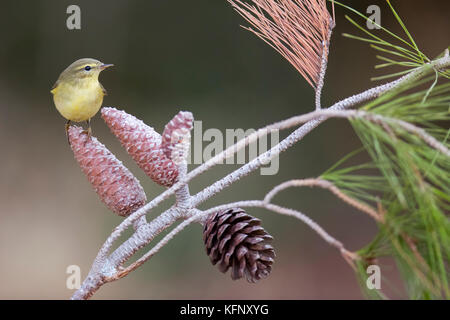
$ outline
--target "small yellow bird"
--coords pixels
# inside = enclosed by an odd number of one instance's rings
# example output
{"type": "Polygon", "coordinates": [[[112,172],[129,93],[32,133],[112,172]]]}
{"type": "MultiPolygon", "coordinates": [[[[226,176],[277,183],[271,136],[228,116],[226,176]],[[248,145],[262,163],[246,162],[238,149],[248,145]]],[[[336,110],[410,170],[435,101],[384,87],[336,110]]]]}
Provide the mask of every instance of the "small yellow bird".
{"type": "Polygon", "coordinates": [[[113,66],[113,64],[104,64],[97,60],[89,58],[83,58],[74,62],[63,71],[54,85],[51,91],[56,108],[64,118],[68,120],[65,127],[67,137],[68,131],[71,121],[80,122],[87,121],[88,127],[85,131],[90,138],[92,132],[90,124],[90,120],[99,110],[102,104],[104,95],[108,94],[104,88],[98,80],[100,72],[109,67],[113,66]]]}

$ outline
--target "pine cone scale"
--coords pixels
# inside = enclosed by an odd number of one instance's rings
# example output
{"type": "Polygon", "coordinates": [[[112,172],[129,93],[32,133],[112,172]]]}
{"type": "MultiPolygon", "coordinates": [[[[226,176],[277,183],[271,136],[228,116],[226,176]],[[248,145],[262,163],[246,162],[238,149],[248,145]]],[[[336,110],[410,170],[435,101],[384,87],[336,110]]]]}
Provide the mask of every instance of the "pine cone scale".
{"type": "Polygon", "coordinates": [[[238,233],[236,232],[240,231],[245,228],[248,224],[249,223],[245,221],[243,222],[239,222],[234,224],[231,228],[229,232],[235,234],[233,233],[238,233]]]}
{"type": "Polygon", "coordinates": [[[217,237],[220,238],[221,238],[223,234],[229,227],[229,225],[227,224],[220,226],[217,232],[217,237]]]}
{"type": "Polygon", "coordinates": [[[228,241],[231,239],[231,235],[229,234],[226,235],[220,240],[219,245],[219,253],[221,253],[221,255],[224,251],[224,249],[228,241]]]}

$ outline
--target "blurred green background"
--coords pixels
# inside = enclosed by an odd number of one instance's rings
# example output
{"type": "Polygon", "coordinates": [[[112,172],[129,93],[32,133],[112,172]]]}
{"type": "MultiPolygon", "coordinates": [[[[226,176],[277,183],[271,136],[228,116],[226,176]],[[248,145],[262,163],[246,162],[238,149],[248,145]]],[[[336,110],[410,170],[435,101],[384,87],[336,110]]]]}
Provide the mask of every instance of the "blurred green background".
{"type": "MultiPolygon", "coordinates": [[[[84,279],[102,243],[121,219],[110,212],[99,200],[77,165],[64,135],[64,120],[55,109],[49,90],[63,69],[77,58],[91,57],[116,65],[101,75],[101,81],[109,93],[103,104],[126,110],[160,131],[179,109],[192,111],[197,120],[203,120],[203,129],[255,128],[313,109],[313,90],[295,70],[267,45],[238,26],[245,23],[225,0],[167,1],[38,1],[10,0],[1,2],[0,95],[0,299],[68,299],[73,291],[66,288],[66,266],[79,264],[84,279]],[[81,30],[68,30],[66,9],[72,3],[81,7],[81,30]]],[[[193,225],[182,232],[145,265],[125,278],[101,288],[94,298],[173,299],[260,299],[363,299],[352,271],[336,251],[303,224],[295,219],[253,208],[247,212],[262,219],[263,225],[273,236],[277,257],[271,276],[257,284],[232,280],[212,266],[204,251],[200,225],[193,225]]],[[[359,146],[359,141],[348,124],[341,119],[321,125],[297,145],[281,156],[279,173],[274,176],[262,176],[257,172],[245,178],[204,204],[200,208],[243,199],[259,199],[276,184],[289,179],[317,176],[346,154],[359,146]]],[[[343,18],[348,12],[336,6],[337,25],[332,38],[328,69],[322,102],[324,106],[374,85],[370,77],[383,74],[373,68],[376,62],[375,53],[366,44],[342,37],[343,31],[362,35],[343,18]]],[[[356,250],[371,240],[377,228],[368,217],[341,203],[325,191],[306,189],[287,190],[276,198],[277,203],[300,210],[314,219],[351,250],[356,250]]],[[[392,1],[422,50],[431,57],[438,55],[449,43],[448,1],[392,1]]],[[[93,131],[139,178],[150,199],[164,191],[140,171],[97,115],[93,121],[93,131]]],[[[343,1],[364,13],[371,3],[380,5],[382,25],[394,31],[401,32],[384,1],[343,1]]],[[[238,166],[222,165],[194,180],[190,192],[195,193],[238,166]]],[[[387,264],[382,271],[391,275],[396,284],[395,266],[387,264]]],[[[171,204],[167,203],[148,215],[149,220],[171,204]]],[[[393,297],[403,297],[401,290],[390,292],[393,297]]]]}

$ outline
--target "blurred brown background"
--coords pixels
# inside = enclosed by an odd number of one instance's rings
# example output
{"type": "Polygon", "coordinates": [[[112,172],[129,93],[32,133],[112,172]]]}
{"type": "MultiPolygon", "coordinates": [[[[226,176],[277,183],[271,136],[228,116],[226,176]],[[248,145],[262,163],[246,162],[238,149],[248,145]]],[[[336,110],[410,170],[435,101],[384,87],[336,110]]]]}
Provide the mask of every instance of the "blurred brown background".
{"type": "MultiPolygon", "coordinates": [[[[68,299],[73,291],[66,288],[66,266],[77,264],[85,277],[102,243],[121,219],[108,211],[99,200],[76,164],[64,134],[64,120],[55,109],[49,91],[61,71],[77,58],[90,57],[117,65],[102,74],[101,81],[109,93],[103,104],[124,109],[161,131],[167,121],[181,109],[192,111],[197,120],[203,120],[203,128],[255,128],[313,109],[313,91],[294,69],[267,45],[238,26],[245,23],[225,0],[167,1],[38,1],[10,0],[1,2],[0,93],[0,299],[68,299]],[[66,7],[77,3],[81,8],[82,29],[71,31],[66,28],[66,7]]],[[[263,298],[268,299],[363,299],[352,271],[335,249],[328,246],[313,232],[295,219],[259,210],[248,210],[250,214],[262,218],[264,227],[273,235],[277,256],[271,276],[257,284],[233,281],[210,264],[202,243],[200,225],[193,225],[180,234],[142,267],[124,279],[101,288],[94,298],[167,299],[263,298]]],[[[202,208],[230,201],[260,198],[274,185],[289,179],[317,176],[346,154],[359,146],[359,142],[346,122],[336,120],[323,124],[280,158],[280,172],[274,176],[250,175],[204,204],[202,208]]],[[[376,53],[364,43],[341,37],[343,32],[362,35],[344,19],[345,10],[336,6],[337,23],[332,40],[328,71],[322,100],[324,106],[374,85],[370,77],[383,74],[374,69],[376,53]]],[[[342,204],[324,190],[297,189],[284,192],[276,200],[281,204],[295,208],[309,215],[352,250],[357,250],[371,240],[376,231],[374,223],[364,215],[342,204]]],[[[419,46],[430,58],[439,55],[449,43],[448,1],[391,1],[403,18],[419,46]]],[[[97,115],[93,122],[94,133],[136,174],[150,199],[163,191],[139,170],[97,115]]],[[[401,33],[385,1],[368,1],[344,1],[362,12],[371,4],[380,4],[382,25],[401,33]]],[[[196,179],[190,190],[195,193],[237,167],[224,164],[196,179]]],[[[383,272],[396,274],[394,265],[384,268],[383,272]]],[[[393,292],[392,297],[403,297],[402,292],[393,292]]]]}

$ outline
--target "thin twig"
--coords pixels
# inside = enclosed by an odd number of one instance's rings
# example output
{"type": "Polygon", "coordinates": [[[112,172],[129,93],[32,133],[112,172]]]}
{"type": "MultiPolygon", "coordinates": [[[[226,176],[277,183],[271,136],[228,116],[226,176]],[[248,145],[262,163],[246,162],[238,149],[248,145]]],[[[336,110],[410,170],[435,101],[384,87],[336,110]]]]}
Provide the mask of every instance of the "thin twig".
{"type": "Polygon", "coordinates": [[[315,100],[316,110],[320,110],[321,108],[321,99],[322,91],[324,84],[324,80],[326,72],[328,62],[328,58],[330,42],[331,37],[333,28],[334,28],[334,19],[330,18],[330,25],[327,36],[326,40],[322,41],[323,51],[322,49],[321,65],[318,79],[315,91],[315,100]]]}
{"type": "Polygon", "coordinates": [[[317,178],[311,178],[309,179],[299,179],[287,181],[275,187],[268,193],[264,199],[264,201],[268,203],[271,202],[272,198],[281,191],[291,187],[301,187],[306,186],[313,187],[319,187],[330,191],[340,199],[355,208],[367,214],[377,221],[382,223],[382,217],[378,214],[376,210],[361,202],[347,195],[329,181],[317,178]]]}

